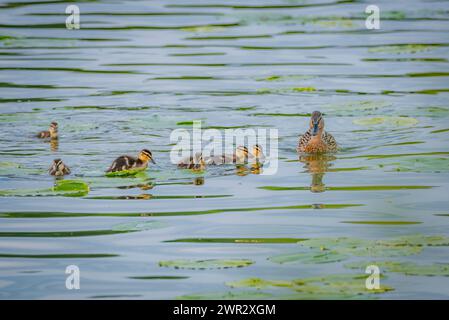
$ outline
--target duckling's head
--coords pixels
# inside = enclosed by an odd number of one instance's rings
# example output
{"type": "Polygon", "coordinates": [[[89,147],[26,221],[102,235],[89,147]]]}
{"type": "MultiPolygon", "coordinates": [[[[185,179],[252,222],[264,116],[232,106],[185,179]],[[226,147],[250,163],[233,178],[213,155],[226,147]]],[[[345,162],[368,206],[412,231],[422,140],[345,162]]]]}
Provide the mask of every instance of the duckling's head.
{"type": "Polygon", "coordinates": [[[235,154],[237,162],[243,163],[248,157],[248,151],[247,147],[243,146],[239,146],[236,148],[236,152],[235,154]]]}
{"type": "Polygon", "coordinates": [[[154,165],[155,163],[155,162],[152,155],[151,151],[147,149],[143,149],[139,154],[138,157],[141,161],[147,163],[145,162],[151,161],[154,165]]]}
{"type": "Polygon", "coordinates": [[[322,132],[324,128],[324,120],[323,120],[321,112],[317,111],[314,111],[312,114],[310,122],[310,127],[312,135],[313,136],[321,135],[322,132]]]}
{"type": "Polygon", "coordinates": [[[253,156],[257,158],[261,158],[263,155],[262,147],[259,145],[257,144],[253,146],[253,148],[252,152],[253,156]]]}
{"type": "Polygon", "coordinates": [[[51,175],[61,176],[65,174],[67,172],[69,172],[69,170],[62,161],[61,159],[54,159],[52,165],[49,170],[49,171],[51,175]]]}
{"type": "Polygon", "coordinates": [[[50,134],[51,138],[57,138],[58,130],[58,124],[55,122],[51,122],[49,129],[50,134]]]}
{"type": "Polygon", "coordinates": [[[205,162],[201,153],[197,152],[199,153],[195,153],[192,160],[193,164],[192,169],[195,170],[203,170],[205,167],[205,162]]]}

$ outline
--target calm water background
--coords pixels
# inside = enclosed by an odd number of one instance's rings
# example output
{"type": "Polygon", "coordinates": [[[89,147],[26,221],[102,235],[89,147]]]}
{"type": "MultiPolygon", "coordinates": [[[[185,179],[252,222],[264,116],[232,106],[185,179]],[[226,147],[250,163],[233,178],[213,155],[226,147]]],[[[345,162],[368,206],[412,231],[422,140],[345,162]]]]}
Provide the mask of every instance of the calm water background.
{"type": "MultiPolygon", "coordinates": [[[[0,298],[95,298],[108,297],[163,299],[194,293],[235,292],[224,283],[250,277],[285,279],[349,272],[341,264],[275,264],[266,257],[295,251],[297,244],[261,244],[164,242],[184,238],[309,238],[342,236],[371,239],[387,239],[404,234],[449,235],[448,200],[448,135],[449,67],[448,60],[449,30],[448,1],[375,1],[381,8],[381,30],[366,30],[364,21],[366,1],[219,1],[77,1],[81,14],[81,30],[66,30],[65,1],[34,2],[0,1],[0,88],[1,190],[31,190],[51,188],[55,180],[45,172],[53,159],[60,157],[72,168],[72,177],[89,182],[92,191],[81,198],[48,196],[0,196],[0,298]],[[235,167],[209,168],[203,175],[180,171],[169,160],[171,131],[192,120],[203,120],[203,127],[258,127],[278,129],[280,163],[277,175],[237,174],[235,167]],[[342,149],[330,162],[316,166],[297,161],[296,137],[308,127],[308,114],[317,108],[325,113],[326,127],[337,139],[342,149]],[[102,173],[119,154],[134,154],[143,148],[151,149],[157,162],[143,178],[105,178],[102,173]],[[162,259],[251,259],[256,263],[246,268],[210,270],[187,270],[158,267],[162,259]],[[60,124],[59,146],[36,140],[33,135],[54,120],[60,124]],[[64,269],[71,263],[81,268],[81,290],[66,290],[64,269]],[[128,233],[95,234],[94,230],[115,230],[141,222],[146,230],[128,233]],[[343,221],[405,221],[421,223],[404,225],[348,224],[343,221]],[[187,278],[142,280],[129,278],[146,276],[182,276],[187,278]],[[295,190],[271,191],[261,186],[304,187],[295,190]],[[389,190],[389,186],[414,186],[431,188],[389,190]],[[375,124],[366,123],[366,117],[384,117],[375,124]],[[360,204],[335,210],[330,204],[360,204]],[[360,186],[386,186],[382,189],[360,190],[360,186]],[[316,183],[322,192],[311,192],[310,185],[316,183]],[[65,256],[74,254],[93,254],[84,258],[65,256]],[[305,205],[303,209],[272,208],[305,205]],[[83,237],[69,231],[88,231],[83,237]],[[193,182],[204,176],[202,186],[193,182]],[[412,121],[395,121],[400,116],[412,121]],[[271,209],[243,211],[247,208],[271,209]],[[117,255],[102,258],[99,254],[117,255]]],[[[391,275],[386,282],[396,290],[380,296],[384,298],[449,298],[449,278],[391,275]]],[[[436,247],[405,259],[419,263],[449,263],[447,247],[436,247]]]]}

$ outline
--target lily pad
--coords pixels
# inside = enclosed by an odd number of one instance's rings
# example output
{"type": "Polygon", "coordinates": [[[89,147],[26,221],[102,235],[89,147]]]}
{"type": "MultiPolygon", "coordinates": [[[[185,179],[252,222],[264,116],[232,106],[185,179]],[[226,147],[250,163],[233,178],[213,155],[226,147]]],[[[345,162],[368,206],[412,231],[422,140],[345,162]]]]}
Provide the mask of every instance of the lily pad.
{"type": "Polygon", "coordinates": [[[89,192],[89,188],[88,184],[81,180],[57,180],[55,185],[52,190],[58,193],[62,193],[66,196],[83,196],[88,194],[89,192]]]}
{"type": "Polygon", "coordinates": [[[412,126],[417,124],[418,120],[414,118],[410,117],[387,116],[380,116],[376,117],[369,117],[361,118],[353,120],[353,123],[357,125],[364,126],[376,125],[383,124],[397,126],[412,126]]]}
{"type": "Polygon", "coordinates": [[[142,173],[148,168],[133,168],[135,169],[124,170],[113,172],[107,172],[105,175],[108,177],[124,177],[135,176],[140,173],[142,173]]]}
{"type": "Polygon", "coordinates": [[[383,293],[394,289],[388,286],[382,285],[379,289],[369,290],[366,287],[365,282],[368,275],[364,274],[335,274],[321,277],[315,277],[287,280],[267,280],[259,278],[249,278],[227,283],[225,284],[234,288],[254,288],[258,289],[269,288],[288,289],[296,292],[289,298],[296,299],[322,299],[327,297],[338,298],[349,298],[363,295],[369,297],[373,294],[383,293]]]}
{"type": "Polygon", "coordinates": [[[429,265],[422,265],[409,262],[380,261],[375,262],[358,262],[347,264],[344,266],[351,269],[360,269],[364,270],[368,265],[376,265],[379,267],[384,269],[389,272],[400,273],[407,275],[422,276],[449,276],[449,264],[445,263],[441,264],[437,263],[429,265]]]}
{"type": "Polygon", "coordinates": [[[429,51],[437,47],[436,45],[428,44],[402,44],[400,45],[393,45],[379,46],[371,48],[367,51],[374,53],[383,53],[402,54],[424,52],[429,51]]]}
{"type": "Polygon", "coordinates": [[[176,298],[182,300],[254,300],[265,299],[269,298],[273,296],[272,294],[262,292],[254,291],[237,291],[235,292],[219,292],[203,293],[183,295],[176,298]]]}
{"type": "Polygon", "coordinates": [[[204,269],[217,269],[236,268],[245,267],[250,265],[254,263],[253,261],[245,259],[237,260],[207,259],[209,260],[167,260],[159,262],[159,266],[164,267],[172,267],[176,269],[197,269],[199,270],[204,269]]]}
{"type": "Polygon", "coordinates": [[[449,172],[449,157],[405,157],[398,162],[388,163],[382,164],[382,168],[383,167],[391,171],[406,172],[417,172],[421,173],[440,172],[449,172]]]}

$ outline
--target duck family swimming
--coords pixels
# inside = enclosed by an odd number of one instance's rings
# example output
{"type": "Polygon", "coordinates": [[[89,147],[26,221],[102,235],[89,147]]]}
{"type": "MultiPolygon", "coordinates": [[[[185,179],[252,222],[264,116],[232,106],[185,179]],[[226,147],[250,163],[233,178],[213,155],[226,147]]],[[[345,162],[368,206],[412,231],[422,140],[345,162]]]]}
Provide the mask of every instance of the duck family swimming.
{"type": "MultiPolygon", "coordinates": [[[[207,165],[234,164],[239,165],[246,164],[251,160],[253,164],[257,164],[258,170],[265,161],[265,156],[260,145],[257,144],[253,146],[251,154],[246,146],[238,146],[233,154],[226,154],[214,156],[203,157],[202,153],[197,153],[180,161],[177,167],[200,171],[205,169],[207,165]]],[[[299,137],[297,148],[298,153],[314,154],[329,153],[337,152],[338,146],[336,140],[332,135],[324,130],[324,122],[322,114],[318,111],[314,111],[311,116],[309,128],[304,134],[299,137]]],[[[142,149],[137,157],[125,155],[119,157],[113,161],[111,165],[106,171],[106,173],[115,172],[139,168],[147,168],[150,161],[155,164],[151,151],[147,149],[142,149]]],[[[70,174],[70,169],[65,165],[61,159],[55,159],[48,171],[50,175],[59,176],[70,174]]],[[[58,139],[58,124],[52,121],[48,131],[42,131],[37,134],[37,138],[50,138],[54,140],[58,139]]]]}

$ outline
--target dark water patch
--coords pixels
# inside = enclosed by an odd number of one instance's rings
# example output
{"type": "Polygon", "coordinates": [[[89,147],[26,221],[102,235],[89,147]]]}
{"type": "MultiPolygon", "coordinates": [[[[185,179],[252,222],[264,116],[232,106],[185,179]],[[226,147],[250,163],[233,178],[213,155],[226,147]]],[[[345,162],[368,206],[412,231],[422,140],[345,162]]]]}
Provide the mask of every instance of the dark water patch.
{"type": "Polygon", "coordinates": [[[77,68],[52,67],[0,67],[0,70],[6,70],[29,71],[53,71],[60,72],[58,71],[64,72],[87,73],[111,74],[143,74],[135,71],[125,70],[92,70],[77,68]]]}
{"type": "Polygon", "coordinates": [[[340,157],[340,159],[351,159],[362,158],[366,158],[369,160],[377,159],[392,158],[402,157],[417,156],[430,156],[445,155],[449,155],[449,152],[445,151],[441,151],[443,152],[435,152],[415,153],[394,154],[387,154],[367,155],[354,156],[346,157],[340,157]]]}
{"type": "Polygon", "coordinates": [[[171,56],[219,56],[226,55],[226,53],[224,52],[206,52],[204,53],[199,52],[195,53],[173,53],[168,55],[171,56]]]}
{"type": "Polygon", "coordinates": [[[312,115],[309,113],[254,113],[249,115],[254,116],[258,116],[275,117],[309,117],[312,115]]]}
{"type": "Polygon", "coordinates": [[[263,243],[276,244],[280,244],[297,243],[300,241],[306,240],[306,238],[180,238],[182,239],[167,240],[163,242],[171,242],[194,243],[226,243],[247,244],[258,244],[263,243]]]}
{"type": "MultiPolygon", "coordinates": [[[[427,189],[435,188],[432,186],[415,186],[409,185],[391,186],[387,186],[377,185],[375,186],[343,186],[333,187],[327,186],[326,189],[328,191],[383,191],[404,190],[427,189]]],[[[297,190],[302,191],[309,191],[311,187],[292,187],[270,186],[264,186],[262,187],[258,187],[258,189],[273,191],[293,191],[297,190]]]]}
{"type": "Polygon", "coordinates": [[[40,232],[0,232],[0,237],[21,237],[19,238],[28,237],[48,237],[52,238],[63,237],[83,237],[98,236],[119,234],[126,233],[134,232],[137,230],[89,230],[87,231],[62,231],[40,232]]]}
{"type": "Polygon", "coordinates": [[[199,199],[218,198],[222,198],[231,197],[234,195],[176,195],[168,196],[170,195],[163,196],[159,196],[148,194],[141,194],[143,195],[129,196],[102,196],[88,197],[85,199],[104,200],[165,200],[188,199],[199,199]]]}
{"type": "Polygon", "coordinates": [[[362,61],[369,62],[436,62],[447,63],[448,61],[447,59],[443,58],[364,58],[360,60],[362,61]]]}
{"type": "Polygon", "coordinates": [[[174,276],[162,275],[160,276],[134,276],[128,277],[129,279],[144,280],[181,280],[191,278],[187,276],[174,276]]]}
{"type": "Polygon", "coordinates": [[[447,129],[444,129],[434,130],[429,133],[439,133],[448,132],[449,130],[449,128],[445,128],[447,129]]]}
{"type": "Polygon", "coordinates": [[[268,38],[272,38],[272,35],[246,35],[226,36],[205,36],[187,37],[184,39],[189,40],[229,40],[248,39],[268,38]]]}
{"type": "Polygon", "coordinates": [[[407,225],[420,224],[423,222],[415,221],[341,221],[341,223],[353,224],[357,224],[376,225],[407,225]]]}
{"type": "Polygon", "coordinates": [[[0,253],[0,258],[14,258],[47,259],[70,259],[99,258],[104,258],[117,257],[120,255],[116,254],[106,254],[98,253],[100,254],[95,253],[91,254],[16,254],[0,253]]]}
{"type": "Polygon", "coordinates": [[[42,84],[38,85],[30,84],[22,84],[6,82],[0,82],[0,87],[9,88],[18,88],[39,89],[92,89],[91,87],[75,86],[64,86],[46,85],[42,84]]]}
{"type": "Polygon", "coordinates": [[[0,218],[45,218],[78,217],[143,217],[166,216],[182,216],[195,215],[214,214],[230,212],[247,212],[271,210],[298,210],[305,209],[303,210],[318,209],[342,209],[354,207],[363,206],[363,204],[310,204],[308,205],[278,206],[270,207],[237,208],[203,210],[189,211],[155,212],[133,213],[105,213],[61,212],[6,212],[0,213],[0,218]]]}
{"type": "Polygon", "coordinates": [[[300,8],[315,7],[334,6],[340,4],[353,3],[355,0],[341,0],[333,2],[324,2],[309,4],[311,3],[295,4],[289,4],[269,5],[265,4],[257,5],[248,5],[226,4],[218,4],[220,3],[212,4],[168,4],[164,7],[171,8],[205,8],[203,9],[212,8],[217,8],[240,9],[259,9],[263,10],[276,9],[287,9],[300,8]]]}

